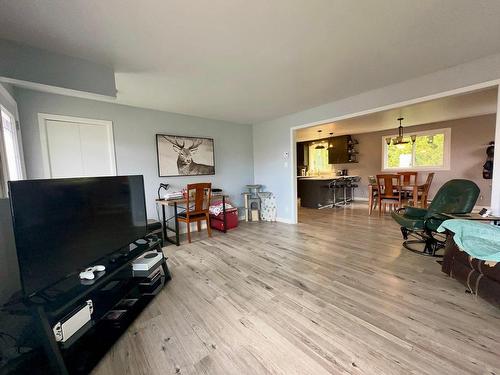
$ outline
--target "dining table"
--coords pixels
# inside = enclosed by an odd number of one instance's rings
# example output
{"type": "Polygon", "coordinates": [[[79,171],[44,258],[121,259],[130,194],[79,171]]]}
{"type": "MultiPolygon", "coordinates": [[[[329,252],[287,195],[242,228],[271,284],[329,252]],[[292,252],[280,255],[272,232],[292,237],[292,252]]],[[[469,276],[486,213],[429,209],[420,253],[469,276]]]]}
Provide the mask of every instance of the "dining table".
{"type": "MultiPolygon", "coordinates": [[[[410,206],[415,206],[417,203],[419,190],[421,187],[420,185],[413,183],[408,184],[402,184],[397,187],[399,191],[404,192],[412,192],[412,200],[410,206]]],[[[368,205],[369,215],[371,215],[373,206],[374,192],[378,192],[378,186],[375,184],[368,184],[368,201],[369,199],[368,205]]]]}

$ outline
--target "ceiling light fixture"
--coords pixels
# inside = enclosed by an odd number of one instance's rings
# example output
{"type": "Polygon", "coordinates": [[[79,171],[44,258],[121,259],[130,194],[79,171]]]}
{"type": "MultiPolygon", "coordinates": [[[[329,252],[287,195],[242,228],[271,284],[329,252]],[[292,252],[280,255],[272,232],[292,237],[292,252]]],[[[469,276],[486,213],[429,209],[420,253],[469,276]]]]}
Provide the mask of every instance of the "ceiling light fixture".
{"type": "MultiPolygon", "coordinates": [[[[404,138],[403,131],[403,127],[401,123],[403,119],[405,118],[401,117],[397,119],[399,122],[398,132],[398,136],[393,138],[388,137],[387,139],[386,137],[386,142],[388,146],[392,144],[396,146],[401,147],[405,145],[406,144],[410,143],[410,141],[405,141],[404,138]]],[[[410,137],[412,145],[416,140],[416,135],[412,135],[410,137]]]]}
{"type": "Polygon", "coordinates": [[[328,148],[331,149],[333,148],[333,132],[328,133],[330,134],[329,145],[328,143],[328,148]]]}
{"type": "MultiPolygon", "coordinates": [[[[325,149],[324,145],[321,143],[320,143],[314,148],[317,150],[325,149]]],[[[318,130],[318,140],[322,139],[321,138],[321,134],[322,130],[318,130]]]]}

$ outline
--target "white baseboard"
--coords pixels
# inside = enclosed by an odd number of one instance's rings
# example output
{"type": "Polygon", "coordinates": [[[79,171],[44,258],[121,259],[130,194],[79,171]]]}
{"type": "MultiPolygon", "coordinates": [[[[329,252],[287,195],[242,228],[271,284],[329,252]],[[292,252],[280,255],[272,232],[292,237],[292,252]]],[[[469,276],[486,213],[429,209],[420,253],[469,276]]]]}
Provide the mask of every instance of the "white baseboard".
{"type": "Polygon", "coordinates": [[[277,216],[276,221],[279,222],[288,224],[292,224],[293,223],[291,219],[278,217],[277,216]]]}
{"type": "Polygon", "coordinates": [[[355,202],[359,201],[368,202],[368,197],[356,197],[355,195],[354,200],[355,202]]]}

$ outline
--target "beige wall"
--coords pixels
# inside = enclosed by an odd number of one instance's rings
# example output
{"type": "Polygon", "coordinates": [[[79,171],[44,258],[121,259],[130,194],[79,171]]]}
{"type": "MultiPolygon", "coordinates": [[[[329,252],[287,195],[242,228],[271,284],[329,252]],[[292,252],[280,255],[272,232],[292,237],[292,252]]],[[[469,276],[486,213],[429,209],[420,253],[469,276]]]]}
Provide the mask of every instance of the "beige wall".
{"type": "MultiPolygon", "coordinates": [[[[439,187],[447,181],[454,178],[463,178],[472,180],[481,188],[481,194],[477,204],[481,206],[489,206],[491,194],[491,180],[482,179],[482,167],[486,158],[486,144],[494,139],[496,118],[494,114],[464,119],[454,120],[410,127],[405,127],[405,131],[409,132],[443,128],[451,128],[451,169],[447,171],[436,171],[429,196],[433,197],[439,187]]],[[[353,137],[359,141],[358,149],[360,162],[356,164],[333,165],[334,170],[347,168],[350,175],[360,175],[362,180],[355,196],[362,198],[367,198],[367,179],[369,175],[374,175],[381,172],[382,166],[382,136],[394,134],[395,130],[358,134],[353,137]]],[[[423,171],[418,175],[419,183],[423,183],[429,172],[423,171]]]]}

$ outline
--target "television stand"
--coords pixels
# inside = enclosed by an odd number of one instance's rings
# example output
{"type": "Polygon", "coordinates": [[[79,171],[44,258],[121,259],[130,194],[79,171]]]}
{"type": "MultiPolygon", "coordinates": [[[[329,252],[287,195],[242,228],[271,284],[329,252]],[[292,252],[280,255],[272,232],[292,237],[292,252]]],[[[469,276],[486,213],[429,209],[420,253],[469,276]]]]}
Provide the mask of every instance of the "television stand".
{"type": "Polygon", "coordinates": [[[151,271],[150,277],[134,277],[132,270],[132,263],[138,256],[153,250],[161,252],[161,240],[149,239],[148,243],[137,247],[126,255],[116,258],[104,258],[103,263],[106,267],[105,273],[88,285],[83,284],[77,274],[65,279],[50,289],[57,292],[46,290],[41,294],[30,297],[26,303],[32,314],[46,358],[45,363],[30,363],[30,368],[41,373],[68,374],[88,374],[153,298],[171,278],[165,258],[151,271]],[[53,326],[84,304],[88,300],[92,300],[93,312],[90,320],[67,340],[63,342],[57,342],[53,330],[53,326]]]}

